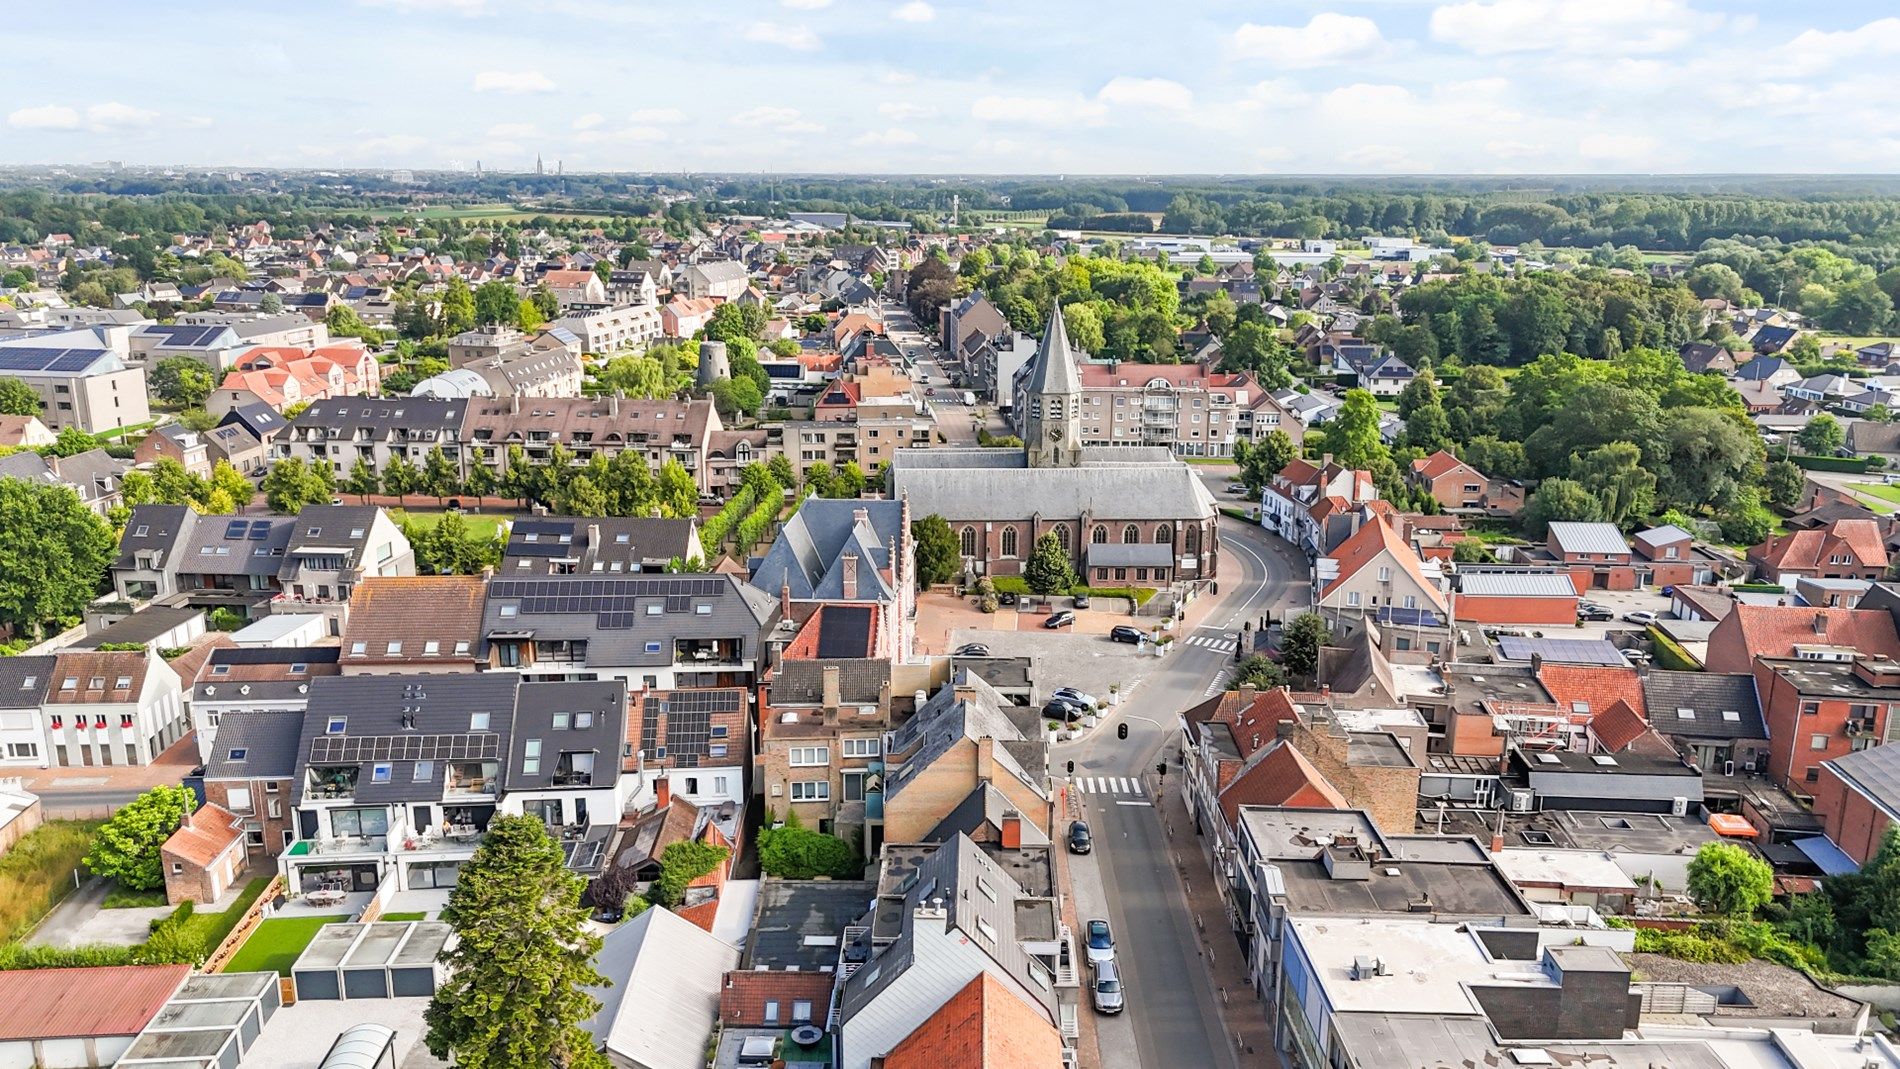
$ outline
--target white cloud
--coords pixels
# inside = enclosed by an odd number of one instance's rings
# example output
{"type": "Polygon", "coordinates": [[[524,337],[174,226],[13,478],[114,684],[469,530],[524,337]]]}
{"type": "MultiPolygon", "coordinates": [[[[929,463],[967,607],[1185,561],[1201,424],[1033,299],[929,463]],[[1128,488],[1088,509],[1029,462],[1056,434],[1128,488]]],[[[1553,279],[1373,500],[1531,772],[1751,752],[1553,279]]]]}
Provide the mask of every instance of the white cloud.
{"type": "Polygon", "coordinates": [[[800,25],[784,25],[761,22],[756,22],[747,26],[743,36],[745,40],[752,43],[776,45],[798,51],[812,51],[821,48],[822,42],[810,28],[800,25]]]}
{"type": "Polygon", "coordinates": [[[1316,15],[1303,27],[1245,23],[1230,38],[1230,50],[1239,57],[1269,60],[1279,67],[1289,69],[1311,69],[1349,60],[1375,58],[1390,50],[1377,25],[1368,18],[1325,12],[1316,15]]]}
{"type": "Polygon", "coordinates": [[[898,121],[904,121],[930,117],[936,114],[936,109],[928,106],[906,102],[887,101],[879,105],[877,109],[881,116],[898,121]]]}
{"type": "Polygon", "coordinates": [[[1148,108],[1167,110],[1187,110],[1193,106],[1193,94],[1188,88],[1177,82],[1160,78],[1139,78],[1120,76],[1107,83],[1097,94],[1097,100],[1103,104],[1115,107],[1148,108]]]}
{"type": "Polygon", "coordinates": [[[24,129],[59,130],[78,130],[81,123],[79,112],[74,108],[55,105],[19,108],[8,115],[8,126],[24,129]]]}
{"type": "Polygon", "coordinates": [[[894,127],[881,131],[873,131],[867,132],[854,139],[854,144],[866,146],[898,146],[914,144],[919,141],[918,135],[908,130],[894,127]]]}
{"type": "Polygon", "coordinates": [[[824,130],[823,125],[804,119],[797,109],[778,106],[761,105],[735,114],[728,119],[733,125],[755,128],[767,128],[786,133],[818,133],[824,130]]]}
{"type": "Polygon", "coordinates": [[[555,91],[558,86],[544,74],[534,70],[512,71],[489,70],[476,74],[472,86],[474,92],[496,92],[514,94],[543,93],[555,91]]]}
{"type": "Polygon", "coordinates": [[[1786,66],[1802,72],[1819,72],[1837,63],[1872,57],[1892,57],[1900,54],[1900,18],[1889,17],[1870,22],[1855,29],[1831,32],[1810,29],[1797,36],[1776,53],[1779,66],[1786,66]]]}
{"type": "Polygon", "coordinates": [[[976,99],[970,112],[974,118],[983,121],[1049,127],[1083,124],[1099,124],[1105,116],[1106,108],[1101,104],[1076,96],[1064,98],[990,95],[976,99]]]}
{"type": "Polygon", "coordinates": [[[910,0],[893,11],[891,17],[895,20],[912,23],[925,23],[933,21],[936,16],[935,9],[924,0],[910,0]]]}
{"type": "Polygon", "coordinates": [[[152,126],[160,117],[157,112],[116,102],[109,102],[90,106],[86,111],[86,127],[93,132],[119,132],[152,126]]]}
{"type": "Polygon", "coordinates": [[[670,125],[683,123],[687,121],[686,113],[676,108],[645,108],[636,110],[628,115],[629,121],[638,124],[661,125],[670,125]]]}
{"type": "Polygon", "coordinates": [[[1422,171],[1431,169],[1398,145],[1369,144],[1348,149],[1338,154],[1338,159],[1352,167],[1386,171],[1422,171]]]}
{"type": "Polygon", "coordinates": [[[187,128],[196,129],[209,128],[215,124],[214,120],[207,116],[189,116],[182,120],[182,125],[187,128]]]}
{"type": "Polygon", "coordinates": [[[590,112],[577,117],[572,122],[572,128],[578,130],[586,130],[601,126],[606,122],[605,117],[597,112],[590,112]]]}
{"type": "Polygon", "coordinates": [[[800,10],[817,10],[830,7],[834,0],[781,0],[784,7],[800,10]]]}
{"type": "Polygon", "coordinates": [[[540,136],[540,131],[534,123],[504,123],[494,125],[488,128],[487,136],[491,138],[504,139],[521,139],[534,138],[540,136]]]}
{"type": "Polygon", "coordinates": [[[894,70],[887,70],[878,76],[881,83],[887,85],[901,85],[912,84],[917,80],[913,72],[894,70]]]}
{"type": "Polygon", "coordinates": [[[1483,55],[1535,51],[1559,51],[1566,54],[1621,54],[1667,52],[1680,48],[1722,24],[1724,16],[1696,11],[1684,0],[1590,0],[1585,4],[1567,0],[1465,0],[1437,7],[1429,18],[1432,38],[1483,55]]]}
{"type": "Polygon", "coordinates": [[[650,143],[668,140],[670,135],[667,131],[653,126],[629,126],[615,129],[589,129],[576,134],[575,141],[584,144],[650,143]]]}

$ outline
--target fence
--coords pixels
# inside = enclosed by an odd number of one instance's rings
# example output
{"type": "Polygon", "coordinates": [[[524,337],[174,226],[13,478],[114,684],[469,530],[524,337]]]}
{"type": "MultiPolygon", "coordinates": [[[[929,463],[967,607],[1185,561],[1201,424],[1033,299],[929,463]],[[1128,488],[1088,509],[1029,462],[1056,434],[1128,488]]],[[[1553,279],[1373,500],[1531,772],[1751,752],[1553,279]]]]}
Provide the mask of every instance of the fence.
{"type": "Polygon", "coordinates": [[[398,876],[397,869],[392,866],[383,876],[371,898],[352,920],[357,923],[370,923],[380,918],[386,910],[397,889],[398,876]]]}
{"type": "Polygon", "coordinates": [[[204,973],[220,973],[262,920],[276,898],[284,891],[286,886],[282,875],[273,877],[262,893],[250,904],[245,914],[207,958],[202,969],[204,973]]]}

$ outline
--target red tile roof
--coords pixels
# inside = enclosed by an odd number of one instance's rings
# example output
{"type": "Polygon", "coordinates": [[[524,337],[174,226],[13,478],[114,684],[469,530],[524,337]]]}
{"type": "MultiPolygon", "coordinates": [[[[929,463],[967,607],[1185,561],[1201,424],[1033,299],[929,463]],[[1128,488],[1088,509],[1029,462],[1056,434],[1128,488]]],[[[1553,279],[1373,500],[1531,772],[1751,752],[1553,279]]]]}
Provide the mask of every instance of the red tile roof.
{"type": "Polygon", "coordinates": [[[987,970],[970,981],[892,1049],[883,1062],[884,1069],[939,1069],[943,1067],[979,1067],[983,1069],[1048,1069],[1061,1064],[1061,1040],[1051,1022],[987,970]]]}
{"type": "Polygon", "coordinates": [[[1649,725],[1627,702],[1619,699],[1607,709],[1597,713],[1589,723],[1589,729],[1608,752],[1615,753],[1622,751],[1649,732],[1649,725]]]}
{"type": "Polygon", "coordinates": [[[1820,569],[1829,565],[1831,557],[1844,556],[1851,558],[1853,566],[1863,568],[1883,568],[1888,560],[1878,522],[1870,519],[1837,519],[1826,527],[1796,531],[1790,534],[1771,538],[1750,550],[1750,556],[1783,571],[1820,569]]]}
{"type": "Polygon", "coordinates": [[[1737,603],[1711,634],[1709,668],[1720,671],[1747,671],[1754,657],[1792,657],[1795,645],[1818,645],[1850,647],[1862,653],[1900,658],[1900,632],[1896,632],[1893,618],[1886,610],[1781,606],[1762,606],[1737,603]]]}
{"type": "Polygon", "coordinates": [[[1476,469],[1471,467],[1449,452],[1441,449],[1426,457],[1412,461],[1412,469],[1415,474],[1426,480],[1435,480],[1444,475],[1460,469],[1466,469],[1475,473],[1476,469]]]}
{"type": "Polygon", "coordinates": [[[0,1003],[7,1011],[0,1014],[0,1041],[137,1035],[181,986],[192,970],[187,964],[169,965],[33,969],[0,971],[0,1003]]]}
{"type": "Polygon", "coordinates": [[[243,819],[215,803],[206,803],[191,815],[187,824],[177,829],[163,844],[162,853],[180,858],[201,869],[209,866],[232,845],[244,838],[243,819]]]}
{"type": "Polygon", "coordinates": [[[1321,592],[1322,600],[1364,568],[1388,554],[1395,565],[1405,571],[1435,608],[1445,612],[1447,606],[1443,593],[1423,575],[1418,557],[1382,515],[1376,515],[1343,543],[1331,555],[1338,565],[1338,575],[1321,592]]]}
{"type": "Polygon", "coordinates": [[[1620,701],[1626,704],[1640,717],[1647,717],[1641,678],[1632,667],[1558,665],[1546,663],[1539,671],[1538,678],[1557,704],[1567,711],[1588,712],[1594,716],[1602,714],[1620,701]],[[1575,709],[1577,703],[1587,703],[1588,709],[1575,709]]]}
{"type": "Polygon", "coordinates": [[[1297,808],[1342,810],[1352,808],[1344,796],[1288,740],[1278,740],[1253,760],[1220,792],[1219,803],[1227,822],[1231,825],[1238,820],[1238,808],[1243,805],[1261,805],[1297,808]]]}
{"type": "Polygon", "coordinates": [[[776,970],[764,971],[735,971],[726,974],[720,998],[719,1021],[726,1027],[765,1027],[764,1003],[769,1000],[779,1002],[779,1025],[789,1023],[793,1001],[811,1001],[816,1015],[816,1007],[828,1005],[834,981],[832,974],[823,972],[776,970]]]}

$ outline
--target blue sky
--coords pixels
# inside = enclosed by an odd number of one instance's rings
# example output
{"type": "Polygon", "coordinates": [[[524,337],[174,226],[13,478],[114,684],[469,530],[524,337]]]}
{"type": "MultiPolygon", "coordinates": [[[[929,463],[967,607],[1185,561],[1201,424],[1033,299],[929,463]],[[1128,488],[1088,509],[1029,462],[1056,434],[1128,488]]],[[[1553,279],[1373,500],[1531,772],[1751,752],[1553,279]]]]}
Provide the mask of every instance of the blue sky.
{"type": "Polygon", "coordinates": [[[24,5],[8,14],[9,74],[0,84],[0,163],[123,162],[305,167],[530,168],[537,152],[572,169],[1037,173],[1900,172],[1900,109],[1892,108],[1889,72],[1900,55],[1900,19],[1872,0],[1795,4],[1726,0],[1332,0],[1328,3],[1092,0],[311,0],[297,3],[102,1],[24,5]]]}

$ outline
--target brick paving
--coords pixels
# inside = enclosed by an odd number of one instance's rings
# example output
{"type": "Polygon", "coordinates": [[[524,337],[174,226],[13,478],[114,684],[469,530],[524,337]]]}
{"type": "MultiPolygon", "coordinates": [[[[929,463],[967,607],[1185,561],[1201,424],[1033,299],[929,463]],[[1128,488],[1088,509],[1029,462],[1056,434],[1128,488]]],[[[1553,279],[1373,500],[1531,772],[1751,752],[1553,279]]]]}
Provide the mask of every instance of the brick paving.
{"type": "Polygon", "coordinates": [[[160,784],[177,785],[199,763],[195,734],[188,734],[163,752],[156,761],[145,765],[83,766],[56,766],[45,769],[26,769],[19,772],[27,789],[42,795],[49,809],[61,809],[61,793],[79,793],[90,796],[111,792],[138,792],[160,784]]]}
{"type": "Polygon", "coordinates": [[[1198,950],[1207,968],[1218,998],[1224,1002],[1220,1009],[1231,1049],[1237,1050],[1236,1063],[1240,1069],[1276,1069],[1283,1064],[1273,1052],[1267,1008],[1255,995],[1245,973],[1240,948],[1233,934],[1225,906],[1214,888],[1212,875],[1194,836],[1192,820],[1180,790],[1181,776],[1169,775],[1159,786],[1152,775],[1145,778],[1158,801],[1168,838],[1169,855],[1183,888],[1198,934],[1198,950]]]}

